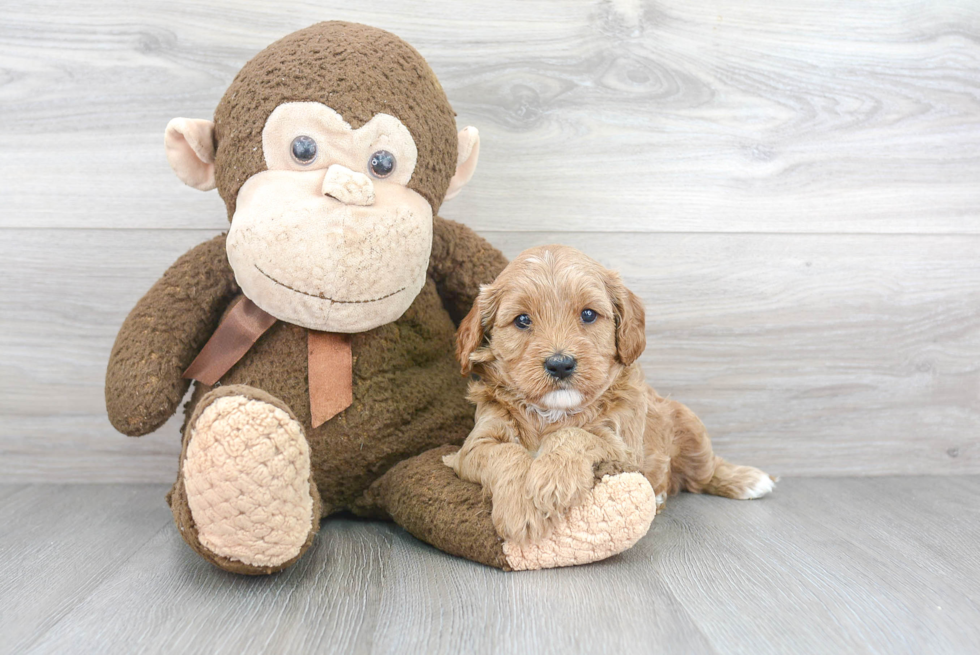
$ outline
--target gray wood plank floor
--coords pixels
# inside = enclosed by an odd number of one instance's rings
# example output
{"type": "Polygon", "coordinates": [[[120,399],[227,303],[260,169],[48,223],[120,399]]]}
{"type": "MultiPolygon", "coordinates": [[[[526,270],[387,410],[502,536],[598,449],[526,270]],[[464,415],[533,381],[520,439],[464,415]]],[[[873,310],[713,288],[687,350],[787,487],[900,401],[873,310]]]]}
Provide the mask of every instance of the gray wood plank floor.
{"type": "Polygon", "coordinates": [[[0,486],[0,653],[136,652],[225,653],[275,652],[404,653],[512,652],[709,653],[976,653],[980,644],[980,476],[955,477],[821,478],[783,480],[774,496],[753,503],[684,494],[672,500],[637,547],[606,562],[571,569],[507,574],[448,556],[418,542],[395,525],[338,518],[327,520],[313,548],[296,566],[277,576],[250,579],[220,572],[186,548],[174,528],[159,485],[0,486]]]}

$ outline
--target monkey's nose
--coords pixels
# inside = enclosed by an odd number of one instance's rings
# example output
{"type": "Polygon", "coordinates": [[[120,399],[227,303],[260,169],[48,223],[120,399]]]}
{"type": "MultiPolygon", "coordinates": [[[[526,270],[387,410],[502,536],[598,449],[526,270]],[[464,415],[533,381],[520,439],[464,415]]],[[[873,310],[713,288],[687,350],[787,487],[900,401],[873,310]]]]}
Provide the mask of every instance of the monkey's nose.
{"type": "Polygon", "coordinates": [[[356,172],[337,163],[328,168],[323,181],[322,188],[323,194],[332,197],[345,204],[351,205],[368,206],[373,204],[375,200],[373,185],[371,181],[366,175],[356,172]]]}
{"type": "Polygon", "coordinates": [[[549,356],[545,361],[544,366],[548,375],[558,380],[563,380],[571,376],[575,369],[577,363],[575,358],[571,356],[562,354],[557,354],[549,356]]]}

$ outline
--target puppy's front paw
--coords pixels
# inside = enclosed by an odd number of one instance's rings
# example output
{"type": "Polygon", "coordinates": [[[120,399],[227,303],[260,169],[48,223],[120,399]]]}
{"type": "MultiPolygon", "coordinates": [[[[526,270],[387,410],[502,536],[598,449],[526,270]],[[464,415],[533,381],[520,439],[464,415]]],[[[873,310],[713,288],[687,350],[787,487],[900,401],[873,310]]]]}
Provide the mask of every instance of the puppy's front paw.
{"type": "Polygon", "coordinates": [[[459,450],[450,454],[442,457],[442,462],[447,466],[452,469],[459,476],[459,450]]]}
{"type": "Polygon", "coordinates": [[[566,453],[550,452],[538,456],[532,463],[529,469],[526,484],[527,492],[536,508],[547,518],[558,518],[574,505],[578,503],[586,492],[592,488],[596,480],[591,461],[582,456],[570,456],[566,453]]]}
{"type": "Polygon", "coordinates": [[[549,532],[554,522],[537,508],[527,492],[523,479],[514,479],[498,485],[492,494],[492,507],[491,518],[495,528],[502,538],[519,543],[536,540],[545,537],[549,532]]]}
{"type": "Polygon", "coordinates": [[[654,492],[648,480],[639,472],[605,476],[584,497],[581,503],[573,507],[553,528],[549,536],[541,540],[523,543],[504,541],[503,548],[509,566],[515,570],[540,569],[583,564],[604,559],[630,548],[646,533],[655,515],[654,492]]]}

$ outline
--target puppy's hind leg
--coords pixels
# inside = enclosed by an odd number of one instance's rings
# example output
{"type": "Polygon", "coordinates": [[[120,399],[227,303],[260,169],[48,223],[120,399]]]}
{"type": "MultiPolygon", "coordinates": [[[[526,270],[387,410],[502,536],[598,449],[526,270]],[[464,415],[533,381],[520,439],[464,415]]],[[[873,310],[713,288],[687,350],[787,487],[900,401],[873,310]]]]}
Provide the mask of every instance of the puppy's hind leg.
{"type": "Polygon", "coordinates": [[[764,472],[754,467],[732,464],[714,455],[708,434],[703,424],[689,408],[675,401],[660,399],[668,405],[673,432],[671,467],[671,491],[679,489],[693,493],[704,493],[736,499],[755,499],[769,494],[775,488],[775,480],[764,472]]]}
{"type": "Polygon", "coordinates": [[[702,492],[723,497],[746,500],[759,498],[768,494],[774,490],[775,482],[772,478],[762,471],[754,467],[732,464],[715,456],[716,465],[712,477],[702,488],[702,492]]]}

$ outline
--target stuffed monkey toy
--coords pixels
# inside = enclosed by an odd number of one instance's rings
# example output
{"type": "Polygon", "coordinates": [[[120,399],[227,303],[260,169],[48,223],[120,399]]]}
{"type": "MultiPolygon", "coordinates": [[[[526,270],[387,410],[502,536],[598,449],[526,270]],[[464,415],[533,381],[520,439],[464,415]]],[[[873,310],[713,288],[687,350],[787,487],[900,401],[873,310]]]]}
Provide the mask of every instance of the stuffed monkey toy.
{"type": "Polygon", "coordinates": [[[550,536],[535,543],[512,544],[499,538],[490,520],[489,502],[477,485],[460,481],[441,459],[463,441],[473,426],[474,407],[465,400],[466,383],[454,361],[453,332],[476,298],[481,283],[490,283],[507,263],[503,255],[467,228],[436,216],[442,202],[455,195],[472,176],[479,152],[478,132],[470,126],[457,133],[454,113],[433,71],[417,51],[389,32],[352,23],[324,22],[294,33],[267,47],[241,69],[217,106],[213,121],[177,118],[166,127],[167,159],[182,182],[201,190],[217,189],[226,205],[231,229],[182,255],[129,313],[112,348],[106,379],[106,404],[111,423],[125,435],[140,436],[156,430],[175,412],[193,379],[195,387],[186,406],[178,478],[167,497],[182,538],[200,555],[225,571],[266,575],[289,567],[310,547],[322,517],[343,510],[398,522],[412,534],[442,550],[502,569],[527,569],[591,562],[627,548],[637,539],[608,529],[632,510],[592,498],[550,536]]]}

